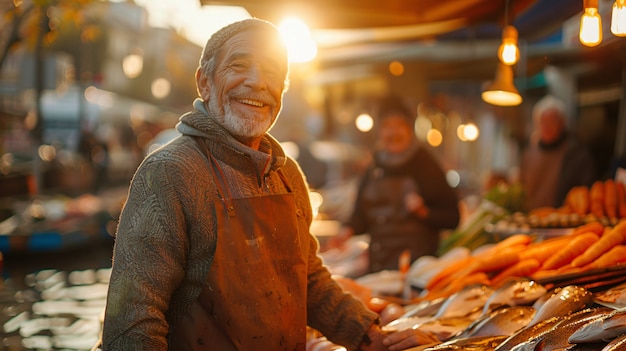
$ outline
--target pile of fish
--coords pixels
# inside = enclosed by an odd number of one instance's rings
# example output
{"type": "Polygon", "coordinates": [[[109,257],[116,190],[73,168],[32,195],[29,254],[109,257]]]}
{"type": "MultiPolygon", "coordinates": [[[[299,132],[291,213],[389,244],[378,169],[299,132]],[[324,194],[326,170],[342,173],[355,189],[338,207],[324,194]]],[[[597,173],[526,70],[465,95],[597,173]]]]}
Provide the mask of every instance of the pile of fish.
{"type": "MultiPolygon", "coordinates": [[[[525,278],[516,278],[497,288],[479,284],[469,286],[451,296],[418,302],[404,307],[403,314],[392,320],[383,320],[383,330],[398,331],[412,329],[432,335],[438,342],[409,349],[416,351],[466,350],[523,351],[590,350],[607,351],[626,350],[626,308],[616,308],[599,305],[592,292],[578,285],[571,285],[549,289],[533,280],[525,278]]],[[[306,350],[324,351],[339,350],[338,346],[326,341],[306,350]]]]}

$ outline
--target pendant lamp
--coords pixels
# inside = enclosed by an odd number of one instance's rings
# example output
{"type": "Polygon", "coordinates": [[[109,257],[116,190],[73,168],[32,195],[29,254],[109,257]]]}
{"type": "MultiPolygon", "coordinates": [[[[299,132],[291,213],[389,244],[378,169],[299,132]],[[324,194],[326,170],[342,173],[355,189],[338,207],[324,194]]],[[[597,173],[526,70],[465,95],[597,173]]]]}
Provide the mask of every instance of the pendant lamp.
{"type": "Polygon", "coordinates": [[[516,106],[522,103],[522,98],[513,83],[513,70],[511,66],[502,63],[498,63],[495,79],[481,95],[482,99],[487,103],[498,106],[516,106]]]}

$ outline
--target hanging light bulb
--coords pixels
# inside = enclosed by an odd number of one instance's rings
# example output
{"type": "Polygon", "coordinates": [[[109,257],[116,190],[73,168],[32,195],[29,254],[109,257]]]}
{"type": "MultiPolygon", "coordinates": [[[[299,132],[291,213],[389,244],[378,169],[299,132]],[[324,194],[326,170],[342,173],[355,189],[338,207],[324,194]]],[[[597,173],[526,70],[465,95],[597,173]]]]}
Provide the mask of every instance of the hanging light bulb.
{"type": "Polygon", "coordinates": [[[497,69],[495,79],[486,90],[482,92],[481,96],[484,101],[490,104],[500,106],[516,106],[522,103],[522,98],[513,83],[513,70],[511,66],[499,63],[497,69]]]}
{"type": "Polygon", "coordinates": [[[626,0],[616,0],[612,8],[612,12],[611,31],[614,35],[619,36],[626,36],[626,0]]]}
{"type": "Polygon", "coordinates": [[[579,39],[582,44],[591,47],[598,45],[602,40],[602,31],[601,18],[598,11],[598,0],[584,0],[584,12],[581,18],[580,25],[579,39]]]}
{"type": "Polygon", "coordinates": [[[518,46],[518,30],[513,26],[509,25],[504,28],[502,35],[502,42],[498,50],[498,56],[501,62],[507,65],[513,65],[517,63],[519,59],[520,54],[518,46]]]}

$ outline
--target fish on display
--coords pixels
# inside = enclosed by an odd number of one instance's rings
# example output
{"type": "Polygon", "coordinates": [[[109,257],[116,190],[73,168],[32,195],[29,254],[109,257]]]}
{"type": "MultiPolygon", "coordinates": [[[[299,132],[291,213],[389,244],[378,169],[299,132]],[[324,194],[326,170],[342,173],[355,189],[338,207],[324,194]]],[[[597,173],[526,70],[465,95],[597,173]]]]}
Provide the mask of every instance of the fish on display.
{"type": "Polygon", "coordinates": [[[441,341],[446,341],[458,335],[470,325],[474,320],[467,317],[449,317],[445,318],[435,319],[417,326],[417,329],[431,334],[441,341]]]}
{"type": "Polygon", "coordinates": [[[595,343],[586,343],[574,344],[571,346],[564,349],[562,350],[567,351],[601,351],[607,344],[607,342],[601,342],[595,343]]]}
{"type": "Polygon", "coordinates": [[[399,331],[407,329],[414,329],[420,326],[433,320],[433,316],[428,317],[411,317],[399,318],[388,323],[381,328],[385,331],[399,331]]]}
{"type": "Polygon", "coordinates": [[[487,314],[491,310],[504,306],[531,305],[547,293],[547,289],[541,284],[527,278],[516,278],[508,281],[500,287],[495,290],[486,302],[483,310],[483,314],[487,314]]]}
{"type": "Polygon", "coordinates": [[[431,300],[426,300],[413,304],[405,306],[405,313],[398,318],[419,317],[424,317],[433,316],[441,307],[445,301],[447,297],[441,297],[431,300]]]}
{"type": "Polygon", "coordinates": [[[423,349],[423,351],[450,351],[454,350],[456,351],[460,350],[471,351],[485,351],[494,350],[497,345],[503,340],[506,339],[506,336],[481,336],[479,337],[474,337],[455,339],[430,347],[423,349]]]}
{"type": "Polygon", "coordinates": [[[553,293],[549,292],[550,297],[540,304],[536,304],[532,305],[537,309],[535,316],[529,325],[532,325],[555,316],[561,316],[590,307],[593,303],[593,293],[583,287],[573,285],[569,285],[557,290],[553,293]]]}
{"type": "Polygon", "coordinates": [[[484,336],[491,336],[502,335],[509,336],[528,325],[535,315],[536,311],[532,306],[512,306],[498,308],[483,316],[477,320],[459,335],[459,337],[484,336]]]}
{"type": "Polygon", "coordinates": [[[474,319],[479,316],[486,302],[494,291],[491,287],[481,284],[475,284],[473,285],[469,285],[458,292],[453,294],[448,297],[434,316],[435,319],[454,317],[470,317],[475,315],[474,319]]]}
{"type": "Polygon", "coordinates": [[[603,348],[602,347],[601,351],[621,351],[626,349],[626,334],[624,334],[614,339],[610,342],[603,348]]]}
{"type": "Polygon", "coordinates": [[[569,336],[570,343],[581,343],[600,342],[604,341],[607,342],[618,336],[626,333],[626,309],[617,309],[619,310],[608,309],[608,311],[601,317],[581,327],[569,336]]]}
{"type": "Polygon", "coordinates": [[[603,309],[592,308],[588,308],[573,313],[564,317],[562,321],[556,324],[551,328],[545,332],[535,337],[512,348],[511,351],[549,351],[562,350],[573,345],[568,340],[570,335],[581,326],[598,318],[604,313],[603,309]]]}
{"type": "Polygon", "coordinates": [[[474,320],[467,317],[451,317],[436,319],[431,318],[433,317],[408,317],[395,320],[383,326],[382,330],[387,332],[400,331],[408,329],[418,329],[436,336],[438,340],[443,341],[447,340],[459,334],[469,326],[474,320]]]}
{"type": "Polygon", "coordinates": [[[501,344],[496,347],[495,351],[510,351],[516,346],[533,339],[538,338],[566,318],[565,316],[557,316],[539,322],[533,325],[526,326],[504,340],[501,344]]]}

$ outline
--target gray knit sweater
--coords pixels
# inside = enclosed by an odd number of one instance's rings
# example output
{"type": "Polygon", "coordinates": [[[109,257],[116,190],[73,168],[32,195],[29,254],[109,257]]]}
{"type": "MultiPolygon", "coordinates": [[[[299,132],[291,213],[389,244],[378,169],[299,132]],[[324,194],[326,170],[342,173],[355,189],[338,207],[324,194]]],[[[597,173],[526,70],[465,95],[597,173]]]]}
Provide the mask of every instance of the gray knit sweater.
{"type": "MultiPolygon", "coordinates": [[[[309,225],[312,219],[307,185],[297,163],[286,156],[278,143],[269,135],[265,136],[258,151],[239,143],[207,115],[200,100],[194,103],[195,110],[182,116],[177,128],[183,135],[149,155],[138,168],[131,183],[128,196],[119,220],[113,258],[113,266],[103,330],[103,350],[168,350],[167,337],[170,329],[187,310],[200,293],[210,267],[217,240],[217,230],[213,202],[218,196],[208,160],[194,136],[204,137],[209,150],[222,168],[232,196],[238,198],[288,191],[276,170],[281,169],[295,194],[296,206],[305,213],[309,225]]],[[[352,350],[357,348],[368,328],[377,317],[335,283],[317,255],[318,246],[315,237],[310,235],[308,259],[308,293],[307,303],[308,325],[320,331],[331,340],[352,350]]]]}

